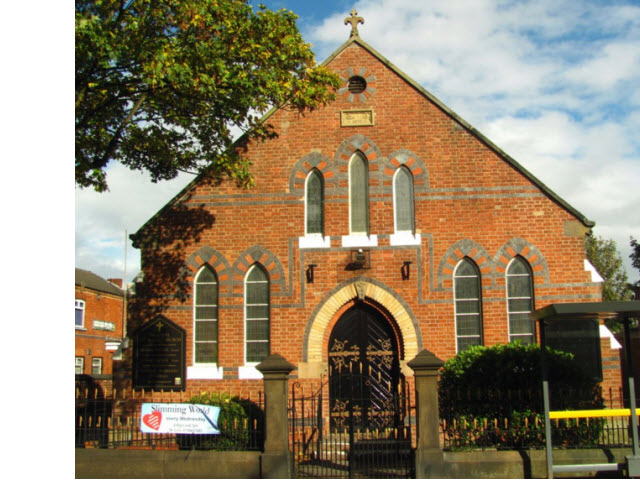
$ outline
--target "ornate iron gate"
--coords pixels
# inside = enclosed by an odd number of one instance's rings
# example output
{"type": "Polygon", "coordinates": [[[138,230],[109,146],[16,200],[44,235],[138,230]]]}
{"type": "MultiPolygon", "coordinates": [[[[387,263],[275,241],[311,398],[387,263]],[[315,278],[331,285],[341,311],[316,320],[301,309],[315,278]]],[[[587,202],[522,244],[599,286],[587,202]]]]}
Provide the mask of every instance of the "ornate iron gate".
{"type": "Polygon", "coordinates": [[[414,476],[414,462],[411,431],[409,390],[399,371],[398,346],[392,328],[375,309],[362,304],[346,312],[333,329],[329,345],[329,377],[323,380],[317,390],[306,395],[300,383],[293,384],[290,399],[290,425],[295,477],[300,478],[406,478],[414,476]]]}

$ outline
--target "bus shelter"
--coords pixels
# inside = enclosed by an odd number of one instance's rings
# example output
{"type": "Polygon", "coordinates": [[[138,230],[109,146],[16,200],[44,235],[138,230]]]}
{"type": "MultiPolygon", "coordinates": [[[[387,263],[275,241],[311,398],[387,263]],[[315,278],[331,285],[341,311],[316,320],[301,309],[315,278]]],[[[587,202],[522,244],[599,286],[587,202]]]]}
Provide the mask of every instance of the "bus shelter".
{"type": "MultiPolygon", "coordinates": [[[[625,458],[629,477],[640,477],[640,454],[638,434],[638,419],[632,363],[630,329],[631,323],[640,319],[640,301],[620,301],[614,302],[569,303],[553,304],[531,313],[532,318],[539,323],[540,342],[543,352],[547,346],[560,349],[563,344],[569,346],[568,350],[580,356],[580,360],[586,369],[596,376],[601,369],[599,326],[603,320],[617,320],[622,324],[624,333],[624,357],[626,377],[625,381],[628,385],[630,422],[632,437],[632,454],[625,458]]],[[[618,464],[553,465],[550,417],[550,409],[548,375],[547,370],[543,364],[543,378],[542,378],[546,444],[546,455],[548,478],[553,478],[554,473],[594,471],[613,471],[618,469],[618,464]]]]}

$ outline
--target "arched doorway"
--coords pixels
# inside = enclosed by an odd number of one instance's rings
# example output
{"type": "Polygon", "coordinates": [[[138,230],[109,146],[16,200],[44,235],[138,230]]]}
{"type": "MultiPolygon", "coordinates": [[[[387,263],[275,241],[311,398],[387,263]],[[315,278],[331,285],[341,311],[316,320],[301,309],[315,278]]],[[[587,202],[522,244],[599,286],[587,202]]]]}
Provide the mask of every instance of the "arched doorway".
{"type": "Polygon", "coordinates": [[[351,425],[359,429],[377,429],[396,428],[403,420],[404,414],[400,399],[400,388],[399,345],[394,329],[381,312],[366,303],[361,302],[348,309],[338,320],[331,333],[328,346],[330,414],[332,430],[339,430],[351,425]]]}

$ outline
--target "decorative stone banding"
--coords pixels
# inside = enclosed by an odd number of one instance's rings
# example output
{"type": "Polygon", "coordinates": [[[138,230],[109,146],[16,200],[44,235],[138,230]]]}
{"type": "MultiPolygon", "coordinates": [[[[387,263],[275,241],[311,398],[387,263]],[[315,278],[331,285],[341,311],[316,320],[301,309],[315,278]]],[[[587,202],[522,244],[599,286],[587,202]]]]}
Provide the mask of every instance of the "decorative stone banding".
{"type": "Polygon", "coordinates": [[[319,374],[325,358],[324,339],[332,322],[338,316],[345,305],[361,297],[376,303],[385,309],[392,317],[400,333],[401,350],[401,364],[406,363],[402,360],[413,359],[422,349],[422,338],[415,318],[407,305],[398,298],[392,291],[375,280],[360,277],[338,287],[316,308],[307,325],[303,346],[303,362],[300,366],[299,371],[301,378],[315,377],[319,374]]]}

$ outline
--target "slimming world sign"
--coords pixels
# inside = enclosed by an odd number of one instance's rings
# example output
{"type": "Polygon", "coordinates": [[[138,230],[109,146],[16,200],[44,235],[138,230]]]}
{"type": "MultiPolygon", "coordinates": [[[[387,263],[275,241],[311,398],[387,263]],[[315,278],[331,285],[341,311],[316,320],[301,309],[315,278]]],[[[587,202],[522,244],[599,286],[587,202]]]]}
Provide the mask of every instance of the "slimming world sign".
{"type": "Polygon", "coordinates": [[[217,424],[220,408],[216,406],[194,404],[172,403],[143,403],[141,407],[141,419],[140,428],[142,433],[168,433],[191,434],[220,434],[217,424]]]}

